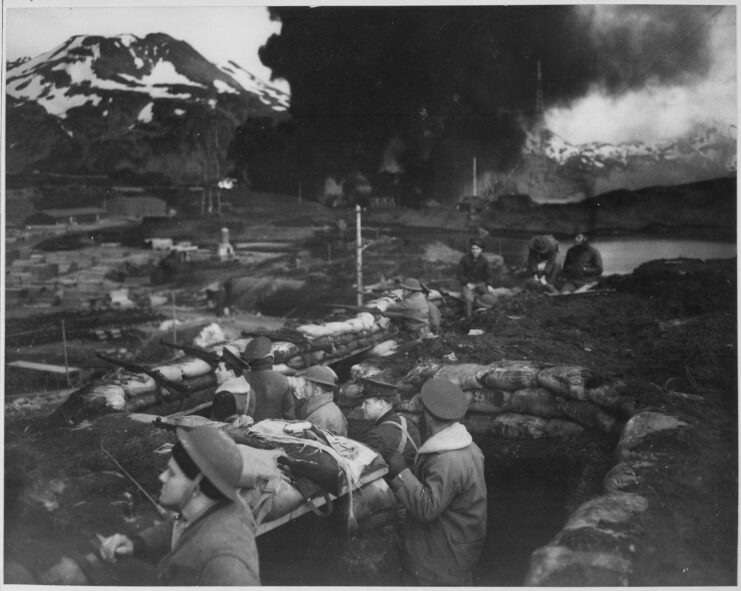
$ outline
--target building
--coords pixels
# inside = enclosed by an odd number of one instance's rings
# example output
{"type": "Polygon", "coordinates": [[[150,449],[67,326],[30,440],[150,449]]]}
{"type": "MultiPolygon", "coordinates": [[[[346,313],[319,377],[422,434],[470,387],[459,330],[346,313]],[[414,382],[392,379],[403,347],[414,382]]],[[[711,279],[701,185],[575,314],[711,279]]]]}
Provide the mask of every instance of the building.
{"type": "Polygon", "coordinates": [[[122,216],[140,218],[146,218],[167,217],[167,205],[165,201],[157,197],[143,196],[134,196],[130,197],[114,197],[109,199],[107,205],[107,209],[110,215],[122,216]]]}
{"type": "Polygon", "coordinates": [[[35,213],[29,216],[24,219],[24,225],[29,226],[47,226],[95,223],[108,218],[108,212],[104,209],[96,207],[85,207],[83,208],[47,209],[35,213]]]}

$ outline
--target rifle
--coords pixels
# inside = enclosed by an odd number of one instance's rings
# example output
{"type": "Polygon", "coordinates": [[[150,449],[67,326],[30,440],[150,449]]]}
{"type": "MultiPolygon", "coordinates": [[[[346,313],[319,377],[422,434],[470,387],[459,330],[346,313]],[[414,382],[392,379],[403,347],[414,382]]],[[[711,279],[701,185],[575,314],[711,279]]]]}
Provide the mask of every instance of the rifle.
{"type": "Polygon", "coordinates": [[[216,352],[207,350],[196,346],[190,345],[172,343],[161,339],[160,344],[167,347],[183,351],[187,355],[204,361],[209,364],[212,368],[216,368],[221,360],[221,357],[216,352]]]}
{"type": "Polygon", "coordinates": [[[377,314],[385,315],[385,312],[375,307],[361,306],[356,305],[336,304],[326,304],[327,307],[334,308],[340,308],[353,311],[359,311],[372,313],[377,314]]]}
{"type": "Polygon", "coordinates": [[[168,379],[158,370],[131,363],[121,360],[108,357],[100,353],[96,353],[98,357],[108,362],[119,366],[131,372],[138,373],[142,373],[153,378],[158,386],[177,392],[187,397],[191,394],[190,388],[184,384],[168,379]]]}

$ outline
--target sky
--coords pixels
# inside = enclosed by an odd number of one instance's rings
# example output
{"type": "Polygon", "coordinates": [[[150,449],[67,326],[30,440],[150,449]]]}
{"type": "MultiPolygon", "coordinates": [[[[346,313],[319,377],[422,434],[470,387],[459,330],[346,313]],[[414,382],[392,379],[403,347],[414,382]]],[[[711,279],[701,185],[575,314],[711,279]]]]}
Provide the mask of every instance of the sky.
{"type": "MultiPolygon", "coordinates": [[[[737,121],[737,32],[735,4],[722,5],[698,26],[694,21],[683,39],[671,46],[650,48],[651,37],[660,31],[656,18],[646,19],[641,9],[583,4],[582,24],[597,41],[603,38],[639,46],[647,52],[626,55],[634,60],[636,70],[648,71],[649,75],[643,76],[639,87],[622,88],[619,92],[597,81],[578,97],[569,97],[569,101],[550,105],[545,118],[550,129],[571,143],[598,142],[648,141],[682,135],[700,121],[715,120],[723,127],[735,129],[737,121]],[[710,67],[701,75],[677,77],[652,80],[650,69],[660,70],[686,44],[703,35],[710,39],[710,67]],[[627,38],[615,34],[627,28],[627,38]]],[[[73,34],[115,35],[125,33],[141,36],[151,32],[163,32],[187,42],[211,61],[222,62],[230,59],[257,76],[269,81],[272,72],[262,64],[257,53],[270,35],[281,31],[281,23],[270,21],[266,7],[242,0],[220,0],[204,8],[205,0],[161,0],[155,5],[134,0],[5,0],[6,54],[8,59],[37,55],[51,49],[73,34]]],[[[625,46],[605,46],[605,54],[622,52],[625,46]]],[[[559,75],[552,69],[544,71],[544,79],[559,75]]],[[[569,49],[568,38],[560,46],[569,49]]],[[[288,84],[278,84],[287,91],[288,84]]]]}
{"type": "MultiPolygon", "coordinates": [[[[232,60],[254,75],[269,81],[272,72],[261,63],[257,52],[271,34],[280,32],[280,22],[271,21],[266,7],[242,2],[217,1],[207,7],[205,0],[191,2],[184,0],[150,3],[120,0],[98,0],[76,1],[5,0],[6,10],[6,57],[11,60],[26,56],[34,57],[55,47],[73,35],[83,34],[109,36],[127,33],[142,37],[149,33],[162,32],[188,43],[210,61],[220,63],[232,60]]],[[[287,85],[276,84],[286,90],[287,85]]]]}

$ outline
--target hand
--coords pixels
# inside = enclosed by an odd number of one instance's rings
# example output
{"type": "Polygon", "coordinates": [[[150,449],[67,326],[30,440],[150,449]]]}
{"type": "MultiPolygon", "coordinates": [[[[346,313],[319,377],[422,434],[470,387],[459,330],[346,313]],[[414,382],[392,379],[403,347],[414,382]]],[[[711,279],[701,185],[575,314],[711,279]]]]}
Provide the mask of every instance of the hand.
{"type": "Polygon", "coordinates": [[[391,480],[408,467],[406,460],[402,454],[394,450],[387,450],[381,453],[389,468],[388,477],[391,480]]]}
{"type": "Polygon", "coordinates": [[[495,289],[490,285],[486,287],[488,288],[487,289],[488,293],[493,294],[495,293],[495,289]]]}
{"type": "Polygon", "coordinates": [[[98,537],[100,541],[100,554],[103,560],[110,563],[116,562],[116,557],[119,555],[131,555],[133,552],[133,541],[123,534],[115,534],[107,538],[99,536],[98,537]]]}
{"type": "Polygon", "coordinates": [[[466,287],[470,290],[474,290],[475,288],[475,284],[472,282],[468,282],[466,285],[466,287]]]}

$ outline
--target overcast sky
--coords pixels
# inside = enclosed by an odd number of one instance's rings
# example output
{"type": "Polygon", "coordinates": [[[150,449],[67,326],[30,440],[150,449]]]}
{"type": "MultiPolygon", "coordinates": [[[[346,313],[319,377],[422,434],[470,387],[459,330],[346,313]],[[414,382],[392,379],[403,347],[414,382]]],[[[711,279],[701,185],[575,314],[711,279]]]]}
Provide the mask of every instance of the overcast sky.
{"type": "Polygon", "coordinates": [[[33,57],[56,47],[71,36],[81,34],[112,36],[127,33],[142,37],[149,33],[162,32],[188,43],[212,62],[234,61],[256,76],[269,80],[271,72],[261,64],[257,52],[271,34],[280,32],[280,23],[270,21],[266,7],[243,1],[216,0],[211,7],[205,0],[148,3],[132,0],[91,0],[83,1],[3,0],[6,7],[6,55],[8,60],[24,56],[33,57]]]}
{"type": "MultiPolygon", "coordinates": [[[[206,7],[206,0],[161,0],[155,4],[131,0],[4,0],[6,57],[34,56],[49,50],[75,34],[97,34],[107,36],[130,33],[140,37],[152,32],[163,32],[187,42],[211,61],[222,62],[230,59],[261,78],[269,81],[271,72],[261,64],[257,52],[271,34],[280,32],[280,23],[270,21],[266,7],[247,0],[219,0],[206,7]]],[[[580,99],[550,110],[547,115],[548,127],[572,143],[595,141],[615,142],[670,137],[684,133],[696,123],[710,119],[735,132],[738,111],[737,94],[737,46],[736,4],[732,3],[719,10],[701,26],[710,31],[712,40],[712,67],[702,79],[693,78],[671,85],[651,85],[616,96],[596,86],[580,99]]],[[[585,4],[585,10],[592,10],[590,21],[596,36],[609,27],[626,26],[639,36],[643,22],[625,23],[623,12],[604,5],[597,11],[585,4]]],[[[668,58],[676,48],[666,47],[662,50],[668,58]]]]}

